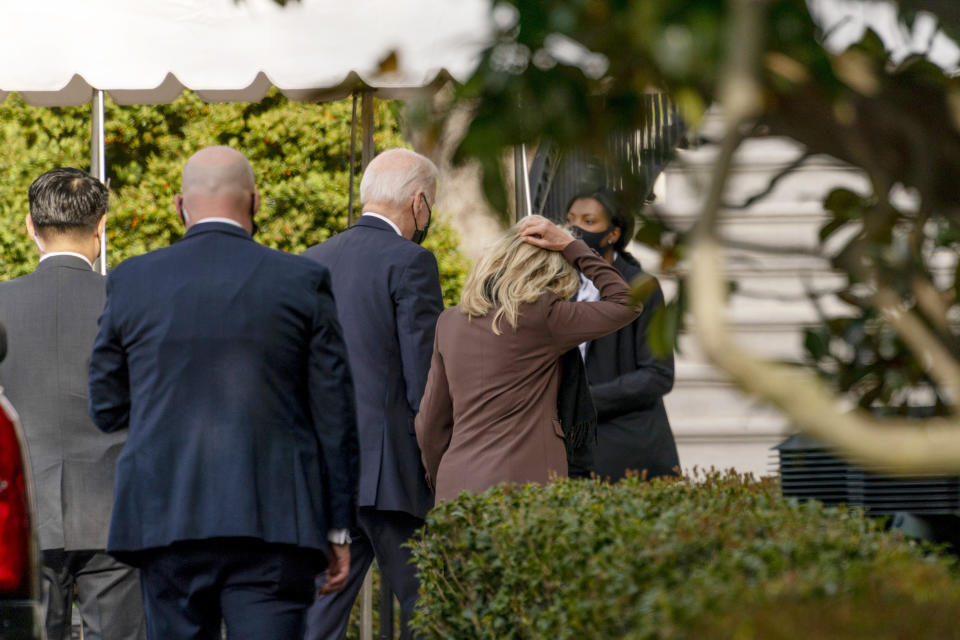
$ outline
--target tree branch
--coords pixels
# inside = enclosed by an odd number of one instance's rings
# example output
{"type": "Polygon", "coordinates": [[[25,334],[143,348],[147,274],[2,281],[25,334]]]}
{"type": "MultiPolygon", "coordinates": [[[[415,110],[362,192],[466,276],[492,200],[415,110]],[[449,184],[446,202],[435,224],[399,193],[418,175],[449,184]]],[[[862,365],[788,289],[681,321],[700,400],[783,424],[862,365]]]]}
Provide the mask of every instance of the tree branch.
{"type": "Polygon", "coordinates": [[[912,288],[917,304],[923,313],[939,330],[949,333],[948,307],[945,303],[942,294],[928,278],[917,275],[912,279],[912,288]]]}
{"type": "Polygon", "coordinates": [[[748,208],[760,200],[771,194],[779,182],[794,171],[804,164],[813,154],[808,151],[806,151],[770,179],[770,180],[765,188],[749,197],[740,204],[728,203],[724,204],[724,208],[739,210],[748,208]]]}
{"type": "MultiPolygon", "coordinates": [[[[728,117],[727,135],[712,176],[711,187],[692,247],[690,280],[691,306],[698,338],[708,358],[731,377],[741,388],[768,401],[786,413],[797,426],[818,439],[833,444],[858,462],[889,471],[914,472],[955,472],[960,470],[960,421],[940,417],[919,421],[889,418],[880,421],[861,410],[843,411],[839,398],[808,371],[759,360],[732,339],[724,318],[725,298],[723,251],[716,236],[722,193],[732,167],[732,153],[739,141],[739,128],[752,113],[746,107],[752,100],[741,96],[723,105],[728,117]]],[[[729,98],[733,88],[748,89],[755,86],[749,79],[755,61],[748,54],[752,47],[746,43],[762,41],[762,12],[758,4],[749,0],[731,0],[731,19],[735,24],[728,46],[730,64],[725,75],[722,95],[729,98]]],[[[960,389],[960,367],[914,315],[901,312],[890,317],[907,342],[929,357],[931,369],[949,390],[960,389]]],[[[896,294],[879,291],[877,301],[882,306],[896,305],[896,294]]]]}
{"type": "Polygon", "coordinates": [[[877,307],[894,327],[931,377],[946,391],[950,394],[950,400],[955,403],[960,397],[960,364],[923,322],[919,317],[905,306],[903,301],[891,288],[880,286],[874,296],[874,301],[877,307]]]}

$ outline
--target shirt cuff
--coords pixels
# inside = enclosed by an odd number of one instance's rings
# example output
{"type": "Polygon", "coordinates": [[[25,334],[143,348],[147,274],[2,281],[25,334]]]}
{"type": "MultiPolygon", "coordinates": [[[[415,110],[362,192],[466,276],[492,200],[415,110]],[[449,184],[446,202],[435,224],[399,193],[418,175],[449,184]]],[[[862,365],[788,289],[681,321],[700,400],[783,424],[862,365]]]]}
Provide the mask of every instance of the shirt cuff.
{"type": "Polygon", "coordinates": [[[331,529],[328,531],[327,538],[328,542],[339,545],[350,544],[352,541],[351,537],[349,533],[349,529],[343,528],[338,529],[331,529]]]}

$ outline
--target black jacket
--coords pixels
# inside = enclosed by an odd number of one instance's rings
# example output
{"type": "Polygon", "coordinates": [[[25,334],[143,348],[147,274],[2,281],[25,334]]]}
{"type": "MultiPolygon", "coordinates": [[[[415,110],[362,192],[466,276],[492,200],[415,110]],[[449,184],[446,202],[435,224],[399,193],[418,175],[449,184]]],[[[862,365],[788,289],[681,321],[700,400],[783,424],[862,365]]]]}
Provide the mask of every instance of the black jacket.
{"type": "MultiPolygon", "coordinates": [[[[598,415],[598,442],[594,454],[594,469],[598,475],[616,480],[623,477],[628,469],[647,472],[647,477],[667,475],[680,463],[662,398],[672,389],[674,378],[673,354],[661,359],[653,357],[647,338],[647,330],[654,315],[664,304],[664,298],[658,282],[656,286],[644,304],[643,314],[636,320],[621,330],[589,343],[586,354],[586,369],[593,399],[598,415]]],[[[618,256],[613,264],[629,283],[643,273],[641,269],[618,256]]]]}

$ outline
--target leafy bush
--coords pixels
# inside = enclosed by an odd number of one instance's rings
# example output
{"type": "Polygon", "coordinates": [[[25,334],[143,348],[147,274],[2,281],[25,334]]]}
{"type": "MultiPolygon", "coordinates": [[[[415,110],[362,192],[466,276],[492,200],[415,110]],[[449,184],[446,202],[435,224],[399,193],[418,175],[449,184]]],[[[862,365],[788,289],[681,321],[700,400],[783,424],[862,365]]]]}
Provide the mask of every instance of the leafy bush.
{"type": "Polygon", "coordinates": [[[960,581],[951,561],[882,530],[882,525],[859,512],[783,500],[774,484],[732,474],[712,473],[703,478],[643,483],[633,477],[614,486],[594,481],[563,480],[547,486],[496,487],[480,495],[464,495],[431,511],[423,537],[413,544],[422,584],[415,625],[425,638],[552,638],[603,639],[805,637],[859,638],[863,635],[845,635],[847,616],[882,637],[895,627],[869,623],[892,618],[891,603],[915,618],[900,623],[899,628],[912,627],[911,638],[960,637],[946,622],[930,635],[923,635],[927,617],[960,607],[960,581]],[[771,627],[782,628],[780,635],[767,635],[771,627]],[[824,630],[807,634],[799,629],[824,630]]]}
{"type": "MultiPolygon", "coordinates": [[[[258,242],[295,254],[347,227],[350,116],[350,100],[315,105],[291,102],[274,90],[258,103],[206,104],[189,91],[169,105],[121,107],[107,100],[105,141],[111,201],[108,224],[108,263],[113,266],[127,257],[168,245],[181,237],[183,230],[171,203],[178,190],[183,164],[192,153],[206,145],[227,144],[245,153],[255,169],[263,203],[257,218],[260,229],[258,242]]],[[[36,262],[35,248],[24,232],[24,218],[28,210],[27,191],[32,181],[43,172],[60,165],[89,169],[90,108],[45,108],[28,106],[14,94],[0,104],[0,206],[1,278],[8,279],[32,271],[36,262]]],[[[458,239],[454,230],[438,215],[427,244],[437,252],[447,305],[456,303],[468,265],[457,249],[458,239]]],[[[374,141],[377,149],[405,145],[401,135],[396,103],[376,101],[374,141]]],[[[358,197],[359,175],[354,189],[358,197]]]]}

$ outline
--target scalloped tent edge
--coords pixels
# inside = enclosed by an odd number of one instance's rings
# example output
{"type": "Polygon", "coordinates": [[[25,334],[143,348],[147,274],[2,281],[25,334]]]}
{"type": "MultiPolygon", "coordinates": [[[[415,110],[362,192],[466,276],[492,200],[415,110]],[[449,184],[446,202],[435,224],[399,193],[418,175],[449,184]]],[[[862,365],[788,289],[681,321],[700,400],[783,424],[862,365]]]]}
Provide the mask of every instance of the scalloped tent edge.
{"type": "MultiPolygon", "coordinates": [[[[49,107],[91,105],[91,174],[105,181],[104,100],[107,93],[118,105],[167,104],[189,89],[206,102],[257,102],[274,86],[290,100],[316,103],[354,96],[351,148],[353,158],[358,96],[363,95],[363,164],[372,157],[372,98],[408,99],[451,82],[464,82],[473,72],[494,32],[490,0],[354,0],[349,4],[304,0],[281,8],[272,0],[160,0],[147,4],[118,0],[45,0],[41,3],[0,0],[5,18],[0,28],[0,58],[12,63],[0,66],[0,100],[17,91],[29,105],[49,107]]],[[[105,275],[107,250],[104,233],[99,268],[105,275]]],[[[354,162],[350,162],[350,200],[352,216],[354,162]]]]}
{"type": "MultiPolygon", "coordinates": [[[[104,91],[117,105],[170,104],[185,91],[190,90],[207,103],[258,102],[275,86],[284,96],[293,101],[317,103],[342,99],[357,91],[369,91],[382,100],[407,100],[427,92],[432,93],[449,82],[460,82],[445,70],[440,70],[430,78],[418,83],[412,83],[401,77],[381,76],[375,79],[367,78],[356,72],[350,72],[339,81],[323,87],[305,88],[283,88],[274,83],[264,71],[259,72],[248,85],[234,89],[206,89],[189,86],[178,79],[173,73],[169,73],[161,84],[149,89],[116,89],[104,91]]],[[[13,93],[17,93],[31,106],[55,107],[81,106],[90,102],[93,95],[98,90],[78,74],[74,74],[70,81],[60,89],[53,91],[0,91],[0,102],[13,93]]]]}

